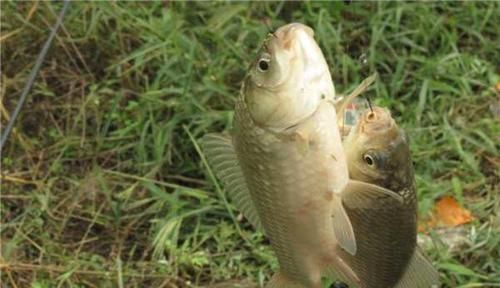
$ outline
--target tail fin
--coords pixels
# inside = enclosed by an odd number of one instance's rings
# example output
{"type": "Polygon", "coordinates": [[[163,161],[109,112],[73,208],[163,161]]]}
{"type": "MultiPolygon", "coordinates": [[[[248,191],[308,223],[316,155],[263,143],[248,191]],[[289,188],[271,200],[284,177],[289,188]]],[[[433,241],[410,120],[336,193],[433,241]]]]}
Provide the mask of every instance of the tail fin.
{"type": "Polygon", "coordinates": [[[322,275],[327,277],[330,279],[341,280],[346,283],[350,287],[355,287],[359,286],[361,282],[358,276],[346,262],[342,258],[337,256],[333,262],[328,264],[328,265],[323,271],[322,275]]]}
{"type": "Polygon", "coordinates": [[[439,287],[439,274],[437,270],[433,267],[431,262],[428,260],[419,247],[417,247],[412,258],[409,263],[407,269],[400,280],[396,286],[396,288],[430,288],[439,287]]]}
{"type": "Polygon", "coordinates": [[[306,287],[293,281],[289,279],[284,275],[280,272],[276,272],[273,276],[269,282],[265,285],[265,288],[306,288],[306,287]]]}

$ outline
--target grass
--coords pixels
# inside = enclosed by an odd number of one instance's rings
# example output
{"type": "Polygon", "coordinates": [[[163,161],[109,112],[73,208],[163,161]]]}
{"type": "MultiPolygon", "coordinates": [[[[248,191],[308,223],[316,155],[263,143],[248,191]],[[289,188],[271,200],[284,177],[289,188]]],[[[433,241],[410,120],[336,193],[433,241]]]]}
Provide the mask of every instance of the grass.
{"type": "MultiPolygon", "coordinates": [[[[417,176],[421,217],[428,215],[435,200],[444,195],[455,196],[477,219],[465,227],[468,241],[457,251],[449,250],[433,232],[434,243],[427,251],[440,271],[444,287],[500,287],[499,162],[500,127],[497,109],[500,101],[500,5],[496,2],[466,3],[354,3],[347,5],[342,2],[188,3],[163,1],[150,3],[104,3],[76,2],[71,4],[62,30],[58,34],[2,156],[1,205],[1,287],[185,287],[189,285],[205,285],[230,279],[250,279],[263,283],[278,266],[265,238],[253,230],[225,199],[223,192],[200,157],[195,142],[206,132],[230,129],[234,101],[247,68],[267,32],[265,21],[276,27],[289,21],[298,21],[311,25],[331,67],[337,91],[349,91],[375,71],[380,76],[368,94],[375,103],[389,107],[398,121],[409,132],[417,176]]],[[[37,2],[1,2],[1,113],[3,126],[13,108],[41,46],[47,37],[61,3],[37,2]]]]}

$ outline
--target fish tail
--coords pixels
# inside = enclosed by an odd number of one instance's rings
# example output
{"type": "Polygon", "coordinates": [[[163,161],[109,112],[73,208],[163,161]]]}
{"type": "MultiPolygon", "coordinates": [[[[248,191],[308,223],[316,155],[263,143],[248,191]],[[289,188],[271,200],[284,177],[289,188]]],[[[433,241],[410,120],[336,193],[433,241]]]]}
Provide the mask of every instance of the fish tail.
{"type": "Polygon", "coordinates": [[[334,233],[337,240],[340,246],[350,254],[355,256],[357,249],[356,241],[355,237],[353,227],[346,211],[342,203],[341,196],[335,195],[333,203],[333,217],[332,215],[334,233]]]}
{"type": "Polygon", "coordinates": [[[417,247],[412,258],[409,263],[407,269],[398,283],[395,287],[398,288],[420,288],[439,287],[439,272],[433,266],[431,261],[426,257],[421,249],[417,247]]]}
{"type": "Polygon", "coordinates": [[[282,273],[278,272],[273,275],[273,276],[269,282],[265,285],[265,288],[305,288],[304,286],[295,282],[287,277],[282,273]]]}

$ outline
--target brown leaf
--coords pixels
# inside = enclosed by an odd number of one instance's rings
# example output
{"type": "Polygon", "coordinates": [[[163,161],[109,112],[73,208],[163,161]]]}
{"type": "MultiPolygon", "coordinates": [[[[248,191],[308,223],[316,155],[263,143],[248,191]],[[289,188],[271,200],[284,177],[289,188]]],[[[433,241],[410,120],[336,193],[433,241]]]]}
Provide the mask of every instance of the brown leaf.
{"type": "Polygon", "coordinates": [[[494,89],[498,92],[500,92],[500,82],[498,82],[494,85],[494,89]]]}
{"type": "Polygon", "coordinates": [[[438,225],[441,224],[441,225],[450,227],[465,224],[472,221],[474,218],[471,213],[471,212],[460,206],[454,198],[449,196],[445,196],[438,201],[435,206],[435,209],[438,225]]]}
{"type": "Polygon", "coordinates": [[[470,211],[460,206],[458,202],[454,198],[450,196],[444,196],[435,204],[433,210],[432,214],[430,218],[426,223],[419,225],[418,229],[420,233],[436,227],[453,227],[465,224],[471,222],[474,218],[470,211]]]}

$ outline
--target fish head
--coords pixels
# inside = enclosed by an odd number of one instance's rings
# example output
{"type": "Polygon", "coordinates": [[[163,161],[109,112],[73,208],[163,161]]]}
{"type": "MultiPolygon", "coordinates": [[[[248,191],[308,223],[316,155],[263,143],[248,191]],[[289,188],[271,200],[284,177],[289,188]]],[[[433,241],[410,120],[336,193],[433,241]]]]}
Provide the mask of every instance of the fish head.
{"type": "Polygon", "coordinates": [[[404,130],[399,127],[391,116],[390,110],[384,108],[375,106],[372,111],[369,109],[362,113],[354,129],[347,138],[344,143],[345,152],[348,160],[349,174],[354,179],[378,185],[385,188],[395,191],[401,191],[413,186],[413,166],[410,153],[408,138],[404,130]]]}
{"type": "Polygon", "coordinates": [[[314,31],[309,27],[299,23],[293,23],[281,27],[267,37],[244,82],[243,93],[246,105],[254,122],[259,126],[278,130],[282,130],[295,125],[315,112],[322,99],[332,99],[336,96],[328,66],[319,46],[314,39],[314,31]]]}

